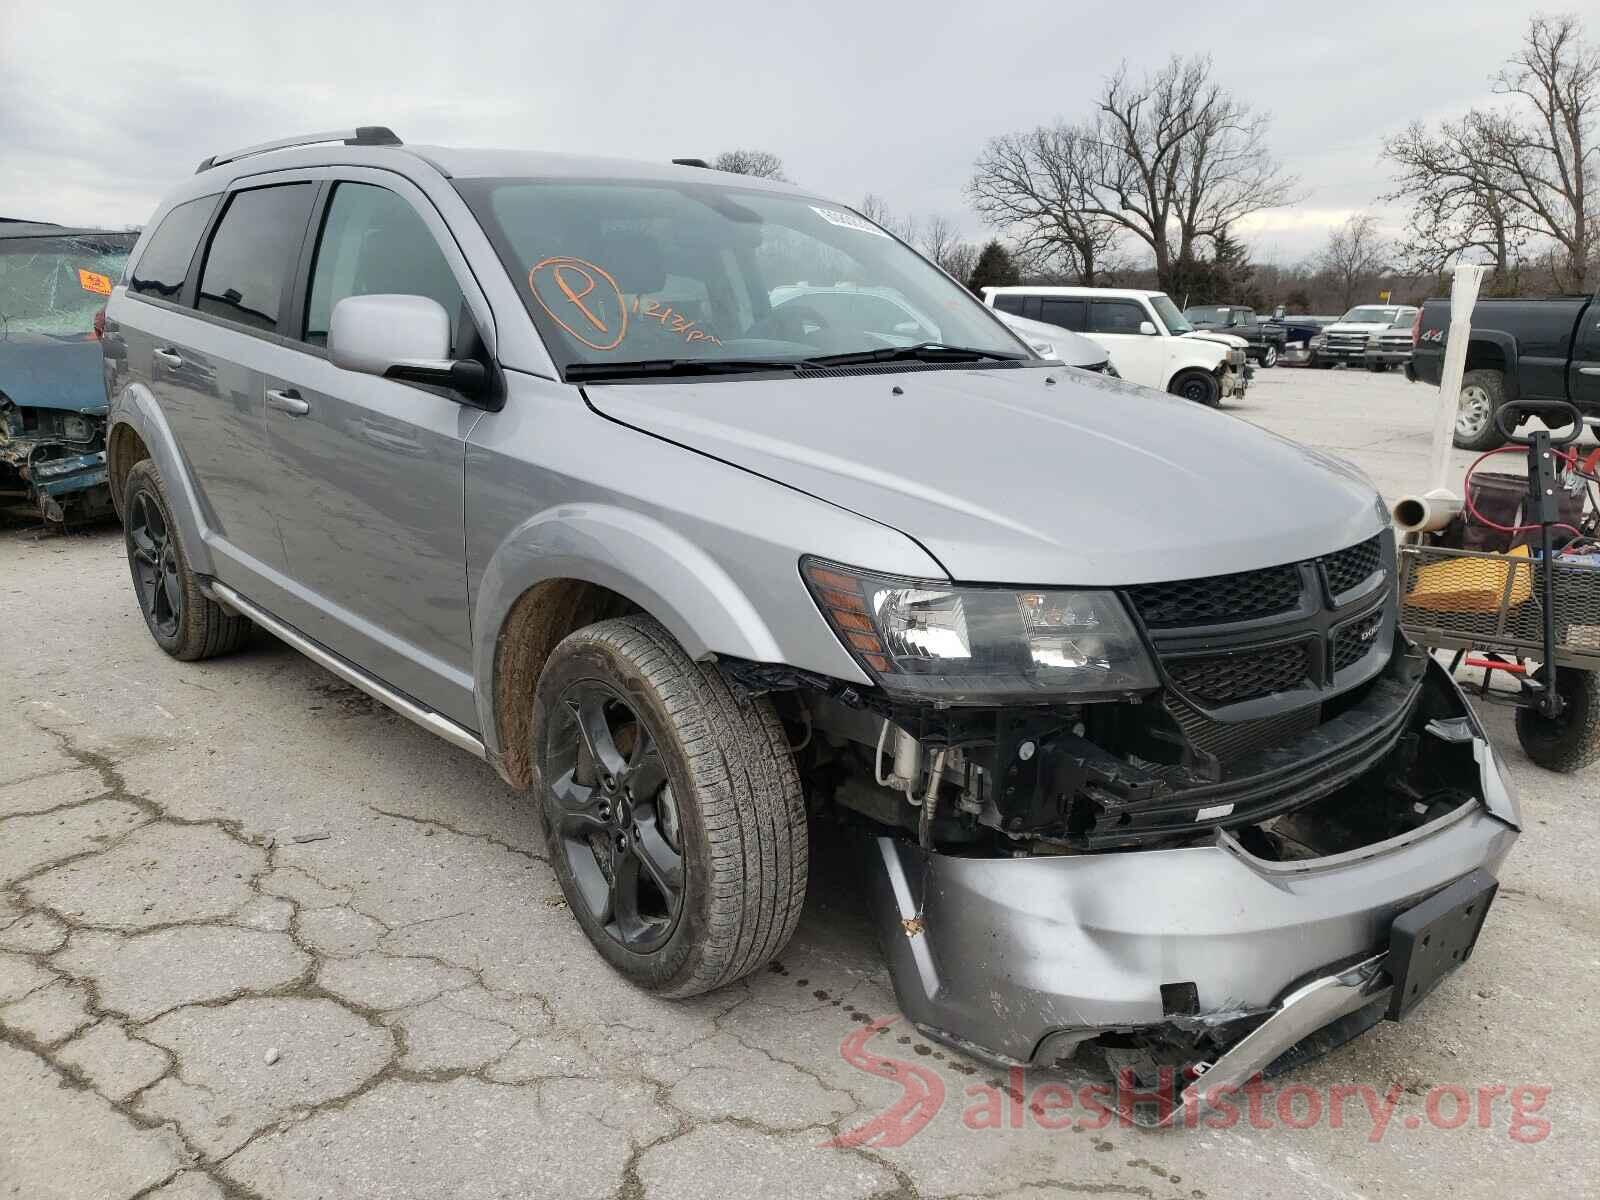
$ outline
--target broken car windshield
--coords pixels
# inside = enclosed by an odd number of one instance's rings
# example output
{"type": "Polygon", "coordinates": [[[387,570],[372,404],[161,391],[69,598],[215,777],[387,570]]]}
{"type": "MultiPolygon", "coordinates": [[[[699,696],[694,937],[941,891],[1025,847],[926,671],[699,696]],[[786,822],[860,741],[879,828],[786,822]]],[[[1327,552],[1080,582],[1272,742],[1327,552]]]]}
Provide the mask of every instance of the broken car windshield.
{"type": "Polygon", "coordinates": [[[95,312],[107,302],[113,285],[120,279],[127,256],[138,236],[134,232],[36,237],[0,237],[0,337],[28,334],[62,337],[83,336],[92,333],[95,312]]]}
{"type": "Polygon", "coordinates": [[[464,180],[457,185],[488,232],[559,367],[689,360],[807,360],[931,345],[969,348],[977,364],[1028,357],[1026,350],[969,292],[874,224],[851,210],[815,199],[714,183],[493,180],[464,180]]]}

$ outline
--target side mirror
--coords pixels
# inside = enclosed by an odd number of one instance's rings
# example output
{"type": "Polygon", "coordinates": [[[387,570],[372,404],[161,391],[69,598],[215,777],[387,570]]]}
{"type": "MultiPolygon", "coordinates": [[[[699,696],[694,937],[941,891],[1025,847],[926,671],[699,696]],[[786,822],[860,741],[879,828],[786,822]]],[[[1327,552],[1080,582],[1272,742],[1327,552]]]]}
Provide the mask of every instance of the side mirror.
{"type": "Polygon", "coordinates": [[[1148,336],[1157,336],[1157,329],[1153,322],[1144,319],[1139,326],[1138,331],[1141,335],[1148,336]]]}
{"type": "Polygon", "coordinates": [[[327,343],[333,365],[346,370],[449,387],[475,399],[486,390],[490,376],[480,362],[450,359],[450,320],[444,308],[435,300],[417,295],[375,294],[348,297],[336,303],[331,313],[327,343]]]}

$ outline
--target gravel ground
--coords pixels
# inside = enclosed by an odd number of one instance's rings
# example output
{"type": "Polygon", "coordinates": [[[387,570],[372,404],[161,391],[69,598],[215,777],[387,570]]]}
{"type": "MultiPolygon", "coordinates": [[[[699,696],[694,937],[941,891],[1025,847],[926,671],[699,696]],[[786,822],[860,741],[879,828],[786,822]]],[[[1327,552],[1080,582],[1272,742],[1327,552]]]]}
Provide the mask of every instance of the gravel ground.
{"type": "MultiPolygon", "coordinates": [[[[1282,1082],[1306,1085],[1287,1114],[1311,1128],[1287,1128],[1275,1096],[1231,1128],[1152,1132],[1097,1122],[1079,1102],[1055,1130],[1040,1084],[1079,1088],[1094,1077],[1035,1073],[1017,1081],[919,1039],[899,1017],[845,856],[823,845],[804,922],[780,963],[741,984],[692,1002],[660,1003],[629,989],[592,954],[564,907],[528,803],[477,761],[416,729],[265,636],[234,657],[185,666],[160,654],[137,614],[115,529],[51,538],[15,525],[0,533],[0,1197],[40,1200],[584,1197],[768,1196],[1029,1198],[1092,1194],[1187,1200],[1239,1196],[1499,1197],[1514,1191],[1577,1195],[1592,1187],[1598,1120],[1586,1094],[1600,1064],[1592,977],[1600,962],[1594,772],[1571,780],[1539,772],[1519,753],[1504,709],[1486,715],[1522,795],[1527,824],[1476,956],[1402,1025],[1387,1024],[1282,1082]],[[840,1047],[852,1034],[944,1101],[914,1137],[850,1135],[906,1094],[901,1083],[847,1062],[840,1047]],[[1392,1114],[1380,1134],[1363,1101],[1348,1098],[1335,1128],[1333,1089],[1365,1087],[1392,1114]],[[1006,1098],[1020,1084],[1038,1110],[1006,1098]]],[[[1264,371],[1234,415],[1355,459],[1391,497],[1423,482],[1431,392],[1390,373],[1264,371]]]]}

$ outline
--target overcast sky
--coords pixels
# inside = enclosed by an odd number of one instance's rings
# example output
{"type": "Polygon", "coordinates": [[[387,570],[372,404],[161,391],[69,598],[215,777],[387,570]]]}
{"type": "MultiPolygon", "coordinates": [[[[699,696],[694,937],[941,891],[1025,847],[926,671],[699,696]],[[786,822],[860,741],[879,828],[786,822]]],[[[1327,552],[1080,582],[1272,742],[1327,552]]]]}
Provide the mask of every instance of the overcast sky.
{"type": "Polygon", "coordinates": [[[143,223],[163,191],[208,154],[294,132],[387,123],[407,142],[537,148],[659,159],[753,146],[778,152],[797,183],[852,203],[872,191],[899,213],[946,213],[976,237],[982,230],[961,191],[986,137],[1084,113],[1102,77],[1124,59],[1142,70],[1175,53],[1211,53],[1217,78],[1250,103],[1273,112],[1272,146],[1303,184],[1303,202],[1256,218],[1244,232],[1257,260],[1295,261],[1316,251],[1331,225],[1372,204],[1387,184],[1378,144],[1411,119],[1453,115],[1488,95],[1487,79],[1516,44],[1531,9],[1494,0],[1225,4],[1032,2],[806,3],[523,3],[477,0],[425,6],[296,0],[190,3],[149,0],[95,14],[92,3],[0,0],[0,216],[115,225],[143,223]]]}

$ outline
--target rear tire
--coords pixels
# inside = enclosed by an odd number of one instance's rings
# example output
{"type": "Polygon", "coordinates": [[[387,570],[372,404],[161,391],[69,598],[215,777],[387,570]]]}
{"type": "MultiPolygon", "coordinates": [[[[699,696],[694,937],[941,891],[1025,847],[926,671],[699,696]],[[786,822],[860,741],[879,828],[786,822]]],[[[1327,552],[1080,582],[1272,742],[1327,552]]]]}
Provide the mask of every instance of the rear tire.
{"type": "Polygon", "coordinates": [[[1196,369],[1178,372],[1169,385],[1169,392],[1182,398],[1210,407],[1219,407],[1221,402],[1220,385],[1215,376],[1208,372],[1196,369]]]}
{"type": "Polygon", "coordinates": [[[1368,370],[1374,373],[1386,373],[1388,369],[1388,364],[1380,362],[1368,363],[1368,370]]]}
{"type": "Polygon", "coordinates": [[[1505,400],[1503,375],[1497,370],[1478,369],[1464,372],[1456,417],[1453,444],[1460,449],[1478,452],[1490,451],[1506,444],[1496,425],[1495,417],[1505,400]]]}
{"type": "Polygon", "coordinates": [[[245,640],[251,628],[248,618],[230,612],[204,595],[190,567],[160,474],[150,459],[136,463],[127,475],[122,509],[125,545],[135,591],[146,625],[158,645],[169,655],[183,661],[194,661],[232,652],[245,640]]]}
{"type": "Polygon", "coordinates": [[[758,969],[779,953],[795,930],[806,895],[808,835],[803,795],[785,733],[770,700],[736,694],[715,666],[693,662],[654,618],[630,616],[593,624],[566,637],[551,654],[537,685],[532,723],[535,788],[543,810],[550,857],[570,909],[601,956],[632,983],[656,994],[681,998],[720,988],[758,969]]]}
{"type": "MultiPolygon", "coordinates": [[[[1518,707],[1515,720],[1518,740],[1531,760],[1545,769],[1562,773],[1571,773],[1600,761],[1600,674],[1572,668],[1558,670],[1556,688],[1566,704],[1561,715],[1552,720],[1530,707],[1518,707]]],[[[1535,674],[1535,680],[1542,680],[1545,671],[1542,666],[1535,674]]]]}

